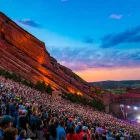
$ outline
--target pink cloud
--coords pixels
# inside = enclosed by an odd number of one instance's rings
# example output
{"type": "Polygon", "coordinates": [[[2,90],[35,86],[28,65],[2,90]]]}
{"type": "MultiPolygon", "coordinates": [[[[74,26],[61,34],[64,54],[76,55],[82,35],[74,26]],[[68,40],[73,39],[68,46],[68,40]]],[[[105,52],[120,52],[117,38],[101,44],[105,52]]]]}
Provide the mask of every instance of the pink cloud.
{"type": "Polygon", "coordinates": [[[110,18],[117,19],[119,20],[120,19],[124,16],[122,15],[112,14],[111,13],[110,18]]]}

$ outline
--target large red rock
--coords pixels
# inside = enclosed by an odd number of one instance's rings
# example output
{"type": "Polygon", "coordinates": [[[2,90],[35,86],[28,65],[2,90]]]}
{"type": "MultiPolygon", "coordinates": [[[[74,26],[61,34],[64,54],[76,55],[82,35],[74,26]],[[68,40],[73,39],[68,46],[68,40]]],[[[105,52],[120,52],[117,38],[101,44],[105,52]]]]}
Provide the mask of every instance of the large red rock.
{"type": "Polygon", "coordinates": [[[69,69],[64,66],[60,65],[55,59],[50,56],[45,47],[45,44],[20,27],[14,22],[12,20],[2,13],[0,13],[0,68],[3,68],[11,72],[15,72],[21,74],[22,77],[26,79],[35,83],[39,80],[43,81],[44,80],[47,84],[49,83],[54,88],[52,89],[61,90],[67,92],[77,93],[82,95],[90,99],[95,97],[101,99],[102,101],[101,97],[96,96],[97,87],[93,87],[69,69]]]}

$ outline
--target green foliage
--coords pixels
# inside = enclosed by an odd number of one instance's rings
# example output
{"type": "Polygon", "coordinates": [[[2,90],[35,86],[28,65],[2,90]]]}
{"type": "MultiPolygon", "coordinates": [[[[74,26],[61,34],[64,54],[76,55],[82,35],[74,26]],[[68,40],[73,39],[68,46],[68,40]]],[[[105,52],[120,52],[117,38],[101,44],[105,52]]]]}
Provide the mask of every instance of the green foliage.
{"type": "Polygon", "coordinates": [[[52,89],[50,84],[46,85],[47,84],[43,81],[44,82],[38,81],[35,86],[36,89],[42,92],[46,92],[50,95],[52,95],[52,89]]]}
{"type": "Polygon", "coordinates": [[[2,69],[0,69],[0,75],[5,76],[5,73],[6,71],[2,69]]]}
{"type": "Polygon", "coordinates": [[[97,90],[96,93],[98,96],[103,96],[103,92],[101,90],[97,90]]]}
{"type": "Polygon", "coordinates": [[[95,82],[91,83],[91,84],[100,86],[101,87],[104,89],[108,89],[106,90],[111,89],[125,89],[126,87],[139,88],[140,88],[140,80],[127,80],[123,81],[109,81],[95,82]]]}
{"type": "Polygon", "coordinates": [[[48,86],[46,88],[46,92],[50,95],[52,95],[52,89],[50,84],[48,84],[48,86]]]}
{"type": "Polygon", "coordinates": [[[18,75],[15,73],[11,73],[2,69],[0,69],[0,75],[4,76],[7,80],[7,78],[12,79],[15,81],[20,82],[21,82],[21,77],[18,73],[18,75]]]}
{"type": "Polygon", "coordinates": [[[29,87],[34,88],[34,84],[31,82],[24,80],[21,82],[24,86],[25,85],[29,87]]]}
{"type": "Polygon", "coordinates": [[[42,92],[45,92],[46,90],[46,85],[44,81],[43,82],[39,81],[38,81],[35,86],[36,89],[42,92]]]}
{"type": "Polygon", "coordinates": [[[100,100],[94,99],[90,102],[90,106],[91,106],[98,109],[100,111],[104,110],[105,109],[104,105],[100,100]]]}
{"type": "Polygon", "coordinates": [[[2,69],[0,69],[0,75],[4,76],[6,79],[11,79],[17,82],[21,82],[23,84],[32,88],[33,86],[34,88],[34,84],[31,82],[24,80],[22,80],[21,75],[15,73],[11,73],[2,69]]]}
{"type": "Polygon", "coordinates": [[[21,75],[15,73],[11,73],[2,69],[0,69],[0,75],[4,76],[6,79],[11,79],[17,82],[21,82],[22,84],[32,88],[36,88],[38,90],[42,92],[46,92],[50,95],[52,95],[52,89],[50,84],[46,85],[44,81],[42,82],[38,81],[35,86],[32,82],[31,82],[24,80],[21,78],[21,75]]]}
{"type": "Polygon", "coordinates": [[[6,70],[5,75],[4,73],[6,80],[7,78],[11,79],[12,78],[12,74],[7,71],[6,70]]]}
{"type": "Polygon", "coordinates": [[[35,85],[33,84],[35,83],[29,82],[29,87],[34,88],[35,85]]]}
{"type": "Polygon", "coordinates": [[[17,75],[16,73],[12,73],[12,75],[11,76],[14,81],[18,82],[22,82],[21,76],[19,74],[17,75]]]}
{"type": "Polygon", "coordinates": [[[97,109],[101,111],[104,110],[104,106],[103,102],[99,101],[101,100],[94,99],[90,101],[86,98],[76,94],[75,92],[75,94],[69,93],[70,94],[63,93],[62,97],[66,99],[72,101],[70,102],[78,103],[82,103],[84,105],[88,105],[97,109]]]}
{"type": "Polygon", "coordinates": [[[114,94],[125,94],[126,92],[126,90],[124,89],[110,89],[112,90],[107,90],[113,93],[114,94]]]}

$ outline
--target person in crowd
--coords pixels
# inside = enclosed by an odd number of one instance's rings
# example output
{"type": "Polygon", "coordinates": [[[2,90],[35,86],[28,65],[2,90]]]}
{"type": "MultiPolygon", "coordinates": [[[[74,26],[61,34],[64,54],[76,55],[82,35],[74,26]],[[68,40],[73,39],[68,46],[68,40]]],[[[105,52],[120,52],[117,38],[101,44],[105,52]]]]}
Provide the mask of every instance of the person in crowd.
{"type": "Polygon", "coordinates": [[[67,137],[67,140],[80,140],[80,139],[77,133],[74,132],[74,126],[75,125],[71,126],[67,129],[69,129],[66,137],[67,137]]]}
{"type": "Polygon", "coordinates": [[[82,139],[80,140],[88,140],[88,136],[85,132],[82,136],[82,139]]]}
{"type": "Polygon", "coordinates": [[[66,132],[64,128],[65,128],[65,121],[64,120],[60,120],[59,125],[57,129],[57,135],[56,140],[66,140],[66,132]]]}
{"type": "Polygon", "coordinates": [[[19,120],[20,126],[21,128],[27,130],[27,129],[29,125],[29,121],[27,117],[27,110],[22,110],[22,115],[21,115],[19,120]]]}
{"type": "Polygon", "coordinates": [[[97,124],[96,131],[98,134],[103,134],[103,129],[100,124],[97,124]]]}
{"type": "Polygon", "coordinates": [[[17,139],[18,131],[16,128],[10,127],[8,128],[6,128],[3,135],[2,140],[16,140],[17,139]]]}
{"type": "Polygon", "coordinates": [[[74,119],[70,118],[66,121],[67,126],[66,124],[66,133],[70,132],[69,131],[69,127],[70,129],[74,124],[73,120],[74,119]]]}
{"type": "Polygon", "coordinates": [[[87,140],[90,140],[90,136],[88,134],[88,127],[87,126],[83,126],[82,128],[82,132],[79,133],[80,140],[84,139],[83,138],[83,135],[86,134],[87,138],[87,140]]]}
{"type": "Polygon", "coordinates": [[[4,102],[2,100],[1,109],[1,115],[6,115],[6,106],[4,102]]]}
{"type": "Polygon", "coordinates": [[[82,129],[80,129],[82,125],[81,126],[81,122],[79,122],[77,123],[76,121],[75,126],[75,131],[77,134],[81,132],[80,130],[82,129]]]}
{"type": "Polygon", "coordinates": [[[40,140],[43,139],[43,124],[44,126],[43,121],[41,118],[41,114],[38,114],[36,118],[36,123],[37,135],[40,140]]]}
{"type": "Polygon", "coordinates": [[[26,130],[23,129],[23,131],[22,129],[17,139],[18,140],[26,140],[26,135],[27,137],[26,130]]]}
{"type": "Polygon", "coordinates": [[[0,119],[0,137],[1,139],[6,129],[7,128],[8,128],[12,127],[14,122],[14,118],[9,115],[5,115],[1,117],[3,118],[0,119]]]}
{"type": "Polygon", "coordinates": [[[55,125],[55,121],[56,121],[54,117],[50,119],[48,130],[49,132],[49,139],[51,140],[55,140],[57,135],[57,129],[56,131],[57,126],[55,125]]]}

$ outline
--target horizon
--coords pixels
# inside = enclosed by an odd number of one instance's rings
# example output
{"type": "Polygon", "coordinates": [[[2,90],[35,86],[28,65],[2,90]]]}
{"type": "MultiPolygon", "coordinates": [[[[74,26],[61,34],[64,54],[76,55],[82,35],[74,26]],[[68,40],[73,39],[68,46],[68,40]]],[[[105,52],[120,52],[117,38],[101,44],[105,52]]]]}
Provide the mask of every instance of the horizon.
{"type": "Polygon", "coordinates": [[[105,81],[101,81],[89,82],[90,83],[94,83],[98,82],[96,83],[101,82],[120,82],[133,81],[140,81],[140,80],[119,80],[121,81],[115,80],[107,80],[105,81]]]}
{"type": "Polygon", "coordinates": [[[70,0],[42,0],[40,1],[34,0],[34,2],[27,0],[20,2],[16,0],[6,0],[1,2],[0,11],[4,13],[14,21],[20,26],[30,33],[45,43],[47,51],[49,52],[51,56],[55,58],[60,64],[65,66],[73,70],[77,74],[85,80],[89,82],[110,81],[140,80],[140,75],[137,74],[140,72],[140,23],[139,14],[140,10],[139,7],[140,1],[136,0],[132,1],[113,0],[104,2],[104,0],[82,0],[84,1],[76,0],[78,1],[70,0]]]}

